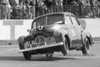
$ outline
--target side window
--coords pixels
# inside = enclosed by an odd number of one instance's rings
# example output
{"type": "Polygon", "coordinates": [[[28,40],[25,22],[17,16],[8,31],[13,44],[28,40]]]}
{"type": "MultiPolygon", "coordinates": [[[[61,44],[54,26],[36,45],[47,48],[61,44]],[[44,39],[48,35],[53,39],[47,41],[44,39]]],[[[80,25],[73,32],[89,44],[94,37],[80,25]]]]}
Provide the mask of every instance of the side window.
{"type": "Polygon", "coordinates": [[[72,22],[74,25],[79,25],[78,21],[77,20],[74,16],[71,16],[72,22]]]}
{"type": "Polygon", "coordinates": [[[69,16],[66,16],[65,19],[65,24],[69,25],[73,24],[71,22],[71,20],[69,16]]]}
{"type": "Polygon", "coordinates": [[[36,24],[36,26],[41,26],[46,24],[46,16],[42,17],[41,17],[35,20],[36,24]]]}

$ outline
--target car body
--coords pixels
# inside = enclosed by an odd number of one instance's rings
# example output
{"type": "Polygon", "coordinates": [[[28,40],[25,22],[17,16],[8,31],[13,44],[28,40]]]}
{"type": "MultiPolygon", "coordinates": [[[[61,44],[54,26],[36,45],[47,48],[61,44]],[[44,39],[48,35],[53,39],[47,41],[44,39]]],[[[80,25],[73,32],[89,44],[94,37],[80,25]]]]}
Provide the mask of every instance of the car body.
{"type": "Polygon", "coordinates": [[[29,31],[29,35],[25,36],[22,36],[18,38],[19,48],[20,46],[20,52],[22,52],[26,60],[27,58],[27,60],[31,59],[31,55],[40,54],[46,54],[47,57],[52,57],[52,54],[57,51],[58,52],[62,52],[63,55],[67,55],[69,49],[70,50],[81,50],[84,55],[87,55],[89,50],[89,46],[93,44],[93,42],[91,34],[85,31],[84,24],[82,27],[83,22],[79,21],[77,17],[71,13],[65,12],[57,12],[59,13],[54,13],[43,15],[34,19],[31,26],[31,30],[27,30],[29,31]]]}

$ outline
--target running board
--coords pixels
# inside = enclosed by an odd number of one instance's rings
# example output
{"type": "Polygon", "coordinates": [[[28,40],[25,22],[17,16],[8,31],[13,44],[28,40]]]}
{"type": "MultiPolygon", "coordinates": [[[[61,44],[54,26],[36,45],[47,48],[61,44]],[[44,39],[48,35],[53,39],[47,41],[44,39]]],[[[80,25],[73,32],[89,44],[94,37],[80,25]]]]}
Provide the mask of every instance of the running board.
{"type": "Polygon", "coordinates": [[[63,42],[59,42],[61,43],[50,44],[52,45],[49,44],[49,45],[40,46],[32,48],[25,49],[19,50],[19,54],[20,53],[28,51],[36,50],[41,49],[52,47],[59,46],[63,45],[63,42]]]}

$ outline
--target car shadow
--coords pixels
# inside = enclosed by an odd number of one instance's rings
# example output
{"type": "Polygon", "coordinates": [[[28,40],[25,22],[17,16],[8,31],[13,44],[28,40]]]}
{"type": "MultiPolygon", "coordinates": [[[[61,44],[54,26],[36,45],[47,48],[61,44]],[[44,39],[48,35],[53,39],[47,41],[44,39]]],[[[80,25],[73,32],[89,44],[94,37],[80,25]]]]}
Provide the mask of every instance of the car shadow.
{"type": "Polygon", "coordinates": [[[35,57],[33,56],[31,60],[25,60],[23,56],[0,56],[0,61],[56,61],[60,60],[58,61],[63,60],[75,60],[76,58],[63,57],[59,57],[61,56],[57,57],[47,58],[48,57],[39,56],[35,57]]]}
{"type": "Polygon", "coordinates": [[[37,58],[32,58],[31,61],[54,61],[67,60],[73,60],[77,58],[73,58],[61,57],[54,57],[50,58],[44,57],[39,57],[37,58]]]}
{"type": "Polygon", "coordinates": [[[24,58],[21,56],[0,56],[0,62],[2,60],[6,61],[4,60],[9,61],[24,61],[24,58]]]}

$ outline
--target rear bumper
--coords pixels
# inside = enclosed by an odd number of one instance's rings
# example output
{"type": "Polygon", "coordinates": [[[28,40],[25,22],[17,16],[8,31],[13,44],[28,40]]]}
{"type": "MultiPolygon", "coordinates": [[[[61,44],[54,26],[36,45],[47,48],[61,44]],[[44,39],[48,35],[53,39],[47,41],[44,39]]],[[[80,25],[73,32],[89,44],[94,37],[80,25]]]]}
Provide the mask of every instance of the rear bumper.
{"type": "Polygon", "coordinates": [[[58,42],[60,43],[57,43],[49,45],[40,46],[32,48],[25,49],[21,50],[19,50],[19,54],[20,53],[28,51],[33,51],[42,49],[55,47],[63,45],[63,42],[58,42]]]}

